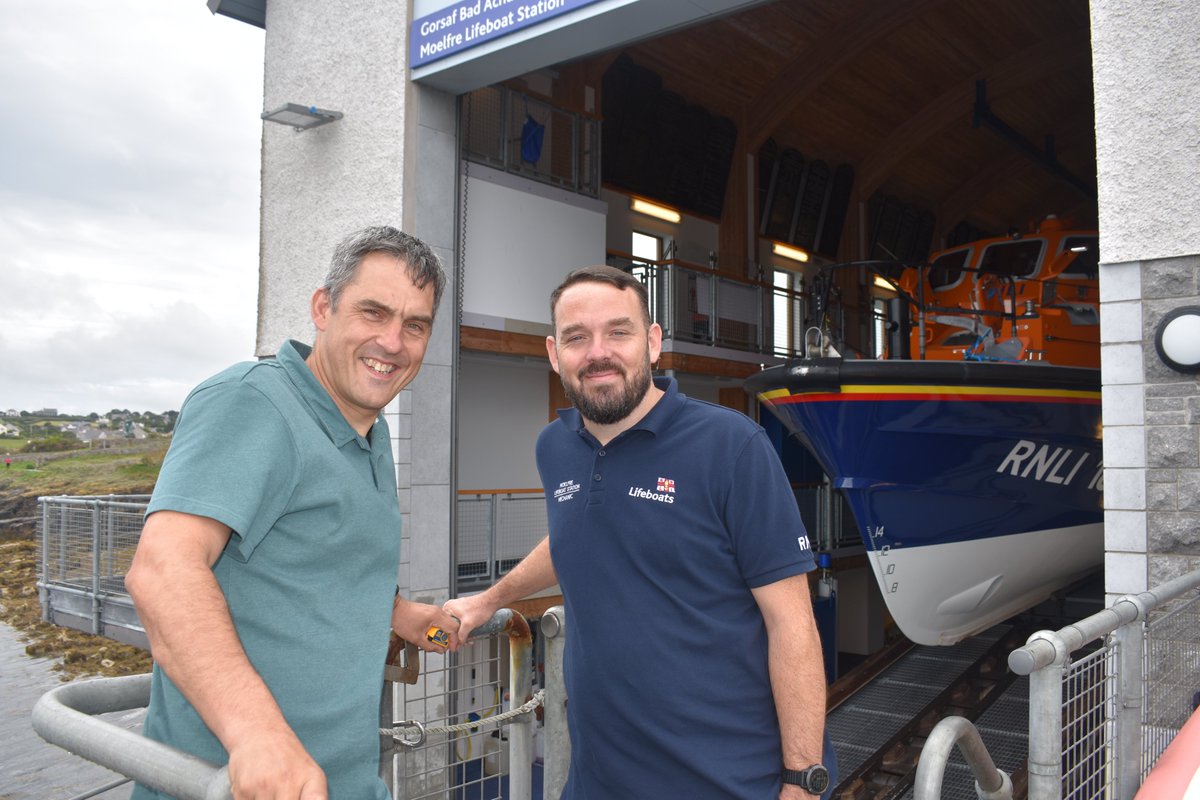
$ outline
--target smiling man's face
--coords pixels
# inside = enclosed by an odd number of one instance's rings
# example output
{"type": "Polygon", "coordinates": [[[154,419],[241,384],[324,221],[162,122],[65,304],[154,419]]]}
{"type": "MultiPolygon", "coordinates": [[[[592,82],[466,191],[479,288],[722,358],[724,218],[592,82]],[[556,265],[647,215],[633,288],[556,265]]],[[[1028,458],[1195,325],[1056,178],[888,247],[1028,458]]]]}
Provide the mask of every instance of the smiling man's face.
{"type": "Polygon", "coordinates": [[[343,289],[335,309],[325,288],[317,290],[312,297],[311,314],[318,331],[308,365],[352,427],[365,436],[382,409],[415,377],[421,365],[433,326],[434,292],[432,284],[418,289],[408,275],[405,262],[385,253],[373,252],[364,257],[352,282],[343,289]]]}

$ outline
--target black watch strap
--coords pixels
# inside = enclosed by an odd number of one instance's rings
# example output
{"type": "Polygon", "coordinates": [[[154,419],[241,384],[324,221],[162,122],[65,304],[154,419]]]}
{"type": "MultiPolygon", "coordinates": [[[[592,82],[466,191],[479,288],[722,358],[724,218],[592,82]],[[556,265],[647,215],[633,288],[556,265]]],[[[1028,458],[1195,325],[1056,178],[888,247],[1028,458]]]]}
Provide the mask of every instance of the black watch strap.
{"type": "Polygon", "coordinates": [[[782,772],[782,779],[784,783],[798,786],[811,794],[819,795],[827,789],[830,781],[828,770],[822,765],[816,764],[808,767],[803,770],[791,770],[784,768],[782,772]]]}

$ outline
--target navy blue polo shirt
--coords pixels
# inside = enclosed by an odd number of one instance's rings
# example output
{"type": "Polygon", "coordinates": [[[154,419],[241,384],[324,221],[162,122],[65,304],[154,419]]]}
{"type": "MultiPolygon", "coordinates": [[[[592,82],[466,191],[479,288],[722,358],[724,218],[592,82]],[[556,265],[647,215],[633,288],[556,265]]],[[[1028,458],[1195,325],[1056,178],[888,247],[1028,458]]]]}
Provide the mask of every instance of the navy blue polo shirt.
{"type": "Polygon", "coordinates": [[[543,430],[537,444],[537,462],[547,496],[551,554],[570,623],[565,662],[573,762],[563,798],[768,798],[778,792],[782,755],[768,669],[766,627],[751,590],[815,568],[796,502],[777,455],[760,427],[741,413],[681,395],[673,378],[655,380],[666,393],[640,422],[603,446],[584,429],[578,412],[571,408],[543,430]]]}

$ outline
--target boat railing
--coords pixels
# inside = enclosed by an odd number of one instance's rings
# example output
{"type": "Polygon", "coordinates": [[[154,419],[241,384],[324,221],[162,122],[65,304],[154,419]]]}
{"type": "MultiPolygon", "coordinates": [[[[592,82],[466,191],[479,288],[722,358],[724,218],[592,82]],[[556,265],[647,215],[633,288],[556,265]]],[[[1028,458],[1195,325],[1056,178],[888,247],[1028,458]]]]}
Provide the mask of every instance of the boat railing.
{"type": "MultiPolygon", "coordinates": [[[[1131,800],[1151,768],[1194,711],[1200,675],[1200,569],[1136,595],[1122,597],[1106,609],[1056,631],[1038,631],[1008,657],[1010,670],[1029,677],[1028,796],[1032,800],[1111,797],[1131,800]]],[[[922,755],[921,768],[927,772],[925,784],[918,778],[915,800],[931,800],[945,770],[949,747],[922,755]]],[[[985,763],[976,774],[977,778],[989,776],[985,763]]],[[[960,723],[948,723],[951,732],[960,733],[960,723]]]]}

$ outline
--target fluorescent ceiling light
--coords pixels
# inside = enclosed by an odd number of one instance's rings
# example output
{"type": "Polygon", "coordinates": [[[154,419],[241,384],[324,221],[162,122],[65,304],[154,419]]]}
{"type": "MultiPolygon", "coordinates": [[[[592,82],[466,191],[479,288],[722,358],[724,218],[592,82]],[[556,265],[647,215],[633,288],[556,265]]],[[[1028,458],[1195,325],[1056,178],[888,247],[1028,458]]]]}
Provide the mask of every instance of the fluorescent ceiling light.
{"type": "Polygon", "coordinates": [[[674,209],[645,200],[638,198],[631,198],[630,207],[632,211],[650,216],[673,223],[680,223],[682,214],[674,209]]]}
{"type": "Polygon", "coordinates": [[[777,242],[773,244],[773,254],[799,262],[809,262],[809,254],[804,250],[786,245],[777,242]]]}
{"type": "Polygon", "coordinates": [[[873,283],[875,287],[891,291],[896,291],[896,285],[882,275],[875,275],[873,279],[873,283]]]}
{"type": "Polygon", "coordinates": [[[344,115],[340,112],[322,109],[312,106],[308,106],[292,103],[288,103],[283,106],[272,111],[262,113],[260,117],[264,120],[292,126],[296,131],[303,131],[338,120],[344,115]]]}

